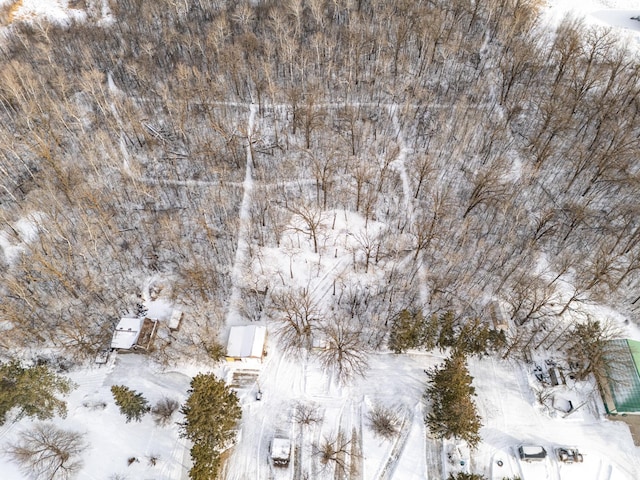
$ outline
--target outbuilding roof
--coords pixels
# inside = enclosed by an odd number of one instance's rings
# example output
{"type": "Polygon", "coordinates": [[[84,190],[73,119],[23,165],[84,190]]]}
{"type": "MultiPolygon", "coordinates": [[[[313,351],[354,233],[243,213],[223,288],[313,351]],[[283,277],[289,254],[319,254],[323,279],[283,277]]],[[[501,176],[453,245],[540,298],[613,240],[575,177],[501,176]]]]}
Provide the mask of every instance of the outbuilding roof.
{"type": "Polygon", "coordinates": [[[227,348],[227,356],[234,358],[262,358],[266,339],[266,327],[257,325],[249,325],[245,326],[237,326],[231,327],[227,348]]]}
{"type": "Polygon", "coordinates": [[[144,319],[136,318],[122,318],[117,325],[112,338],[111,348],[116,349],[131,349],[136,343],[139,337],[144,319]]]}
{"type": "Polygon", "coordinates": [[[605,397],[605,404],[609,413],[629,413],[640,414],[640,342],[632,340],[616,340],[611,342],[617,347],[612,349],[616,358],[614,359],[615,367],[615,371],[609,382],[609,388],[611,397],[609,402],[605,397]]]}
{"type": "Polygon", "coordinates": [[[520,452],[527,457],[538,457],[542,458],[546,457],[546,450],[542,446],[534,445],[522,445],[520,448],[520,452]]]}

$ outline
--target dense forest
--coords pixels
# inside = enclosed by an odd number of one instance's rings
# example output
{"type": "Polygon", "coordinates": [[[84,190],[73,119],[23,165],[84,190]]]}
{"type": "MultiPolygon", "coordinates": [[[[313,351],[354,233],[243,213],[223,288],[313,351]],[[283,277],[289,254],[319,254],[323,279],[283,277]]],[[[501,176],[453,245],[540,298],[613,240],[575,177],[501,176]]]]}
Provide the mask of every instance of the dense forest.
{"type": "MultiPolygon", "coordinates": [[[[158,278],[158,287],[184,309],[186,326],[154,353],[165,362],[186,355],[215,355],[221,339],[239,235],[247,235],[249,255],[279,246],[284,232],[296,225],[313,237],[315,250],[332,249],[314,240],[321,218],[349,211],[378,226],[375,235],[359,237],[352,268],[362,272],[383,264],[374,289],[343,281],[332,297],[335,318],[346,318],[368,349],[384,349],[401,312],[405,321],[453,312],[456,328],[485,319],[499,304],[517,327],[506,338],[508,353],[555,343],[560,337],[559,320],[588,303],[604,304],[629,315],[640,297],[640,219],[637,199],[640,193],[640,69],[636,58],[609,29],[587,28],[568,17],[553,32],[540,23],[536,0],[325,0],[250,1],[88,0],[74,3],[87,12],[87,19],[62,25],[44,21],[8,23],[8,12],[2,12],[5,35],[0,42],[0,248],[0,345],[6,353],[26,348],[56,347],[79,359],[107,346],[116,319],[136,309],[143,279],[158,278]],[[239,230],[247,157],[246,149],[251,149],[253,184],[248,233],[239,230]],[[251,132],[247,118],[256,109],[251,132]]],[[[286,290],[273,284],[244,291],[246,320],[256,320],[265,311],[282,325],[280,338],[299,332],[319,314],[304,290],[286,290]]],[[[299,335],[292,335],[285,347],[307,348],[299,335]]],[[[353,341],[338,328],[339,341],[353,341]]]]}

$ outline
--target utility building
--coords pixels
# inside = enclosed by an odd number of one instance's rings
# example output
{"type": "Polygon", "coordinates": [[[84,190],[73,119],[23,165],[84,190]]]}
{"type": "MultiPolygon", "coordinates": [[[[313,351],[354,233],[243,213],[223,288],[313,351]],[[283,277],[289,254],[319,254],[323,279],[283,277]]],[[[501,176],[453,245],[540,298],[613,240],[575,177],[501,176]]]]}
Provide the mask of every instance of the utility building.
{"type": "Polygon", "coordinates": [[[237,326],[231,327],[227,347],[226,359],[230,362],[261,362],[265,354],[266,340],[267,332],[265,326],[253,325],[237,326]]]}
{"type": "Polygon", "coordinates": [[[608,414],[636,414],[640,415],[640,342],[632,340],[612,340],[613,347],[610,354],[615,356],[610,363],[613,368],[609,380],[608,385],[602,385],[605,406],[608,414]]]}

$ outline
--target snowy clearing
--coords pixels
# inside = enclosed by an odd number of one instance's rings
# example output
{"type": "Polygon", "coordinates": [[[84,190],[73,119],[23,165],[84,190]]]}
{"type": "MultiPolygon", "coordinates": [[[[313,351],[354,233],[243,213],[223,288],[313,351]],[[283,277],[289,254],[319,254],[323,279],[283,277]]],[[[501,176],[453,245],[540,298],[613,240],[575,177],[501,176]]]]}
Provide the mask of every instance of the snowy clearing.
{"type": "Polygon", "coordinates": [[[631,19],[640,15],[640,3],[636,0],[548,0],[543,11],[543,21],[551,25],[557,25],[564,16],[569,15],[579,18],[583,18],[586,23],[596,25],[615,28],[624,40],[628,40],[631,45],[640,46],[640,21],[631,19]]]}
{"type": "MultiPolygon", "coordinates": [[[[450,442],[441,443],[430,439],[422,420],[425,377],[423,370],[442,360],[431,355],[372,355],[368,376],[345,388],[337,389],[313,363],[295,362],[282,358],[275,348],[270,348],[268,359],[262,366],[240,367],[224,365],[218,372],[230,381],[239,370],[254,374],[237,388],[244,409],[239,442],[230,452],[225,479],[305,478],[297,476],[306,472],[314,479],[336,478],[331,464],[322,465],[315,450],[326,439],[335,439],[342,433],[347,440],[349,454],[345,458],[350,478],[403,480],[443,478],[442,474],[468,468],[493,480],[516,474],[527,480],[545,479],[580,480],[633,480],[640,476],[639,448],[633,446],[627,426],[601,419],[597,396],[571,416],[552,415],[536,404],[531,382],[536,382],[522,370],[522,365],[488,359],[472,361],[470,367],[478,393],[477,402],[484,421],[481,446],[471,454],[450,442]],[[390,440],[376,437],[368,426],[367,413],[375,403],[398,409],[402,424],[401,434],[390,440]],[[293,445],[292,461],[287,468],[275,468],[269,461],[269,444],[277,431],[289,432],[293,445]],[[550,454],[540,463],[519,461],[515,451],[520,444],[542,445],[550,454]],[[554,447],[575,445],[584,456],[584,463],[562,464],[553,455],[554,447]],[[298,405],[313,406],[319,412],[320,422],[307,425],[296,424],[292,418],[298,405]],[[258,402],[255,394],[259,388],[264,394],[258,402]],[[466,460],[463,469],[458,463],[466,460]]],[[[162,480],[186,478],[189,461],[188,447],[178,436],[177,426],[157,427],[149,414],[139,423],[127,423],[114,404],[109,389],[111,385],[125,385],[144,394],[152,405],[164,395],[183,402],[194,366],[181,372],[161,372],[154,369],[143,355],[118,355],[106,366],[71,373],[69,377],[79,385],[68,399],[69,417],[54,420],[60,426],[85,433],[90,446],[83,456],[84,467],[76,478],[151,478],[162,480]],[[150,464],[150,458],[157,458],[155,466],[150,464]],[[138,460],[127,465],[130,457],[138,460]]],[[[33,422],[22,419],[18,424],[7,423],[0,432],[1,443],[5,445],[33,422]]],[[[2,459],[3,480],[19,480],[25,478],[13,464],[2,459]]],[[[581,399],[578,389],[590,386],[576,385],[569,389],[581,399]]]]}

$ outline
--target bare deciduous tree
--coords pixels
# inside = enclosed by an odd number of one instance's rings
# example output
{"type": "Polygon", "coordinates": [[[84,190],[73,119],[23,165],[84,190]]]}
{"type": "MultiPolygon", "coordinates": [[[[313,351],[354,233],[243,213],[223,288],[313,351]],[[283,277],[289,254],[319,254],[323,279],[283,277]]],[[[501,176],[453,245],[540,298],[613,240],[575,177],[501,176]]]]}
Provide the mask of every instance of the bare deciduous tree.
{"type": "Polygon", "coordinates": [[[313,403],[306,403],[300,402],[296,404],[293,418],[296,423],[307,426],[318,423],[322,421],[322,414],[319,406],[313,403]]]}
{"type": "Polygon", "coordinates": [[[346,436],[344,432],[340,431],[336,435],[324,438],[320,444],[313,444],[312,449],[313,455],[317,457],[323,469],[328,469],[333,468],[335,473],[336,478],[343,478],[348,471],[349,464],[348,459],[351,452],[350,444],[351,442],[346,436]]]}
{"type": "Polygon", "coordinates": [[[577,367],[575,373],[578,379],[583,380],[592,374],[601,388],[607,388],[608,381],[620,381],[620,373],[624,370],[623,359],[627,355],[626,346],[615,341],[622,338],[623,330],[611,321],[601,321],[589,319],[585,322],[576,324],[568,336],[568,342],[565,346],[569,360],[577,367]]]}
{"type": "Polygon", "coordinates": [[[72,431],[63,430],[52,424],[40,423],[27,430],[21,432],[15,445],[10,445],[6,451],[7,455],[18,464],[25,473],[39,479],[53,480],[70,478],[82,466],[79,456],[87,446],[81,433],[72,431]]]}
{"type": "Polygon", "coordinates": [[[361,331],[348,325],[345,320],[335,319],[322,327],[323,338],[326,342],[324,346],[316,352],[317,358],[324,369],[335,374],[338,382],[344,384],[357,376],[363,375],[368,367],[368,349],[362,337],[361,331]]]}
{"type": "Polygon", "coordinates": [[[151,410],[152,415],[156,424],[157,425],[164,426],[168,425],[174,412],[178,409],[179,405],[178,401],[174,399],[166,397],[162,397],[151,410]]]}
{"type": "Polygon", "coordinates": [[[282,349],[290,353],[300,355],[307,351],[311,348],[314,334],[319,330],[322,311],[307,289],[301,289],[297,291],[288,290],[274,293],[271,297],[271,307],[274,312],[275,330],[282,349]]]}
{"type": "Polygon", "coordinates": [[[314,253],[318,253],[318,242],[320,231],[324,221],[324,213],[319,209],[303,205],[298,206],[291,206],[289,209],[299,221],[293,224],[292,228],[294,231],[303,233],[309,236],[313,243],[314,253]],[[301,220],[302,225],[299,224],[301,220]]]}

